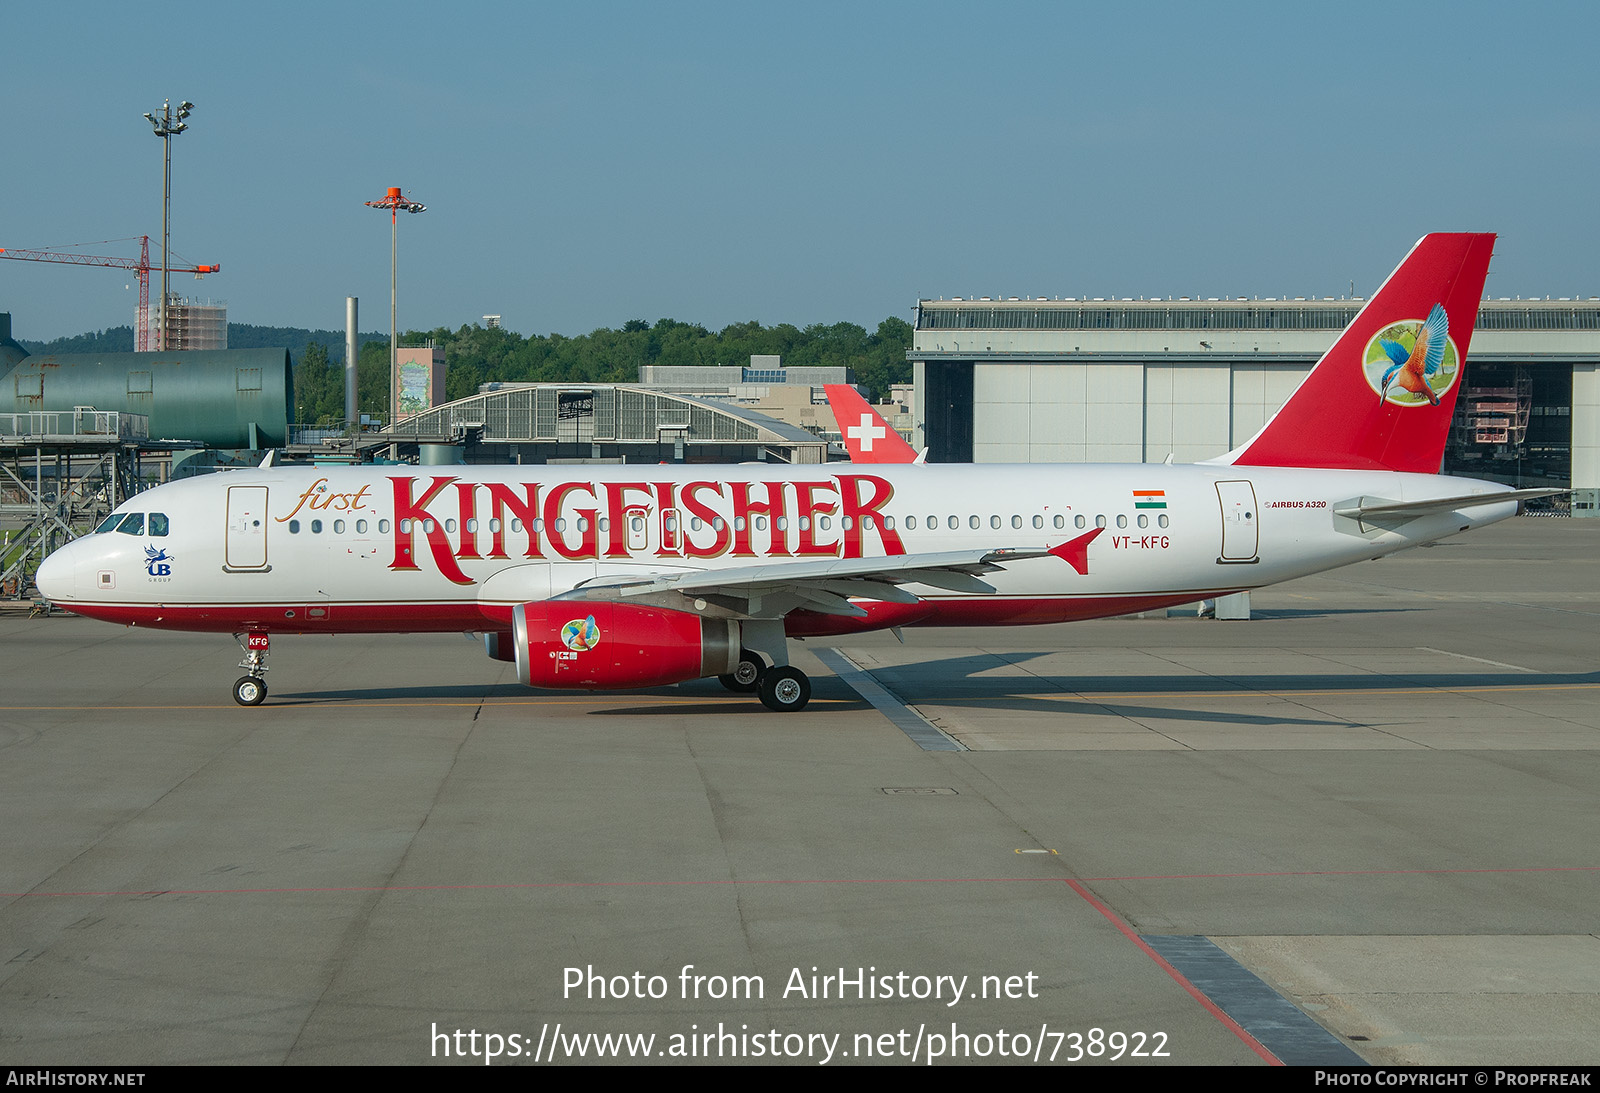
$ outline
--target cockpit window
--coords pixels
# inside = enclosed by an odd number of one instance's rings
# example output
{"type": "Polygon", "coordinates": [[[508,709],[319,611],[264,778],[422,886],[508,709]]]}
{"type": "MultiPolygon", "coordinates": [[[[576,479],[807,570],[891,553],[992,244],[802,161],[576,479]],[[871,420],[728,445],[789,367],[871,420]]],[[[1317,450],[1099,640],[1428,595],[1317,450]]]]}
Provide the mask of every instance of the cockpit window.
{"type": "Polygon", "coordinates": [[[149,534],[154,537],[167,536],[169,529],[168,517],[164,514],[152,512],[149,516],[149,534]]]}
{"type": "Polygon", "coordinates": [[[144,513],[132,513],[125,516],[117,528],[118,532],[125,534],[137,536],[142,535],[144,531],[144,513]]]}
{"type": "Polygon", "coordinates": [[[126,514],[120,513],[113,513],[104,520],[95,530],[94,534],[106,533],[112,531],[121,521],[126,514]]]}

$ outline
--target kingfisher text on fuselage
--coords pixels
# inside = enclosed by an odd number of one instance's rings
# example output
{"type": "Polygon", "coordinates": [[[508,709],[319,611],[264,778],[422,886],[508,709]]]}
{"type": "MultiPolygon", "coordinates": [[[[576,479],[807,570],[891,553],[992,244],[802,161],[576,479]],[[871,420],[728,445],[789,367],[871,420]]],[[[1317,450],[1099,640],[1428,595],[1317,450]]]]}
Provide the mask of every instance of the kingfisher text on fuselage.
{"type": "Polygon", "coordinates": [[[726,556],[758,558],[863,557],[874,537],[885,555],[906,554],[903,542],[880,512],[895,492],[887,479],[868,474],[841,474],[809,481],[569,481],[560,483],[471,481],[452,475],[390,476],[394,498],[392,571],[419,570],[418,532],[439,572],[456,584],[476,583],[460,566],[462,560],[501,559],[594,560],[631,558],[641,554],[656,558],[708,559],[726,556]],[[648,547],[629,526],[637,518],[654,523],[648,547]]]}

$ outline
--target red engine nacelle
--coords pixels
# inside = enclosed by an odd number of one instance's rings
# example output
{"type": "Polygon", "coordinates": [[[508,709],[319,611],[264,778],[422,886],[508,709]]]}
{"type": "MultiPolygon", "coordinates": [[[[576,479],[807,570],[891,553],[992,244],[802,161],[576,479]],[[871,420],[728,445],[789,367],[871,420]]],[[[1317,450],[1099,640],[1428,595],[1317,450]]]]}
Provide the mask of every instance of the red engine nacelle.
{"type": "Polygon", "coordinates": [[[618,689],[659,686],[695,678],[731,674],[739,664],[739,626],[727,619],[710,619],[675,610],[598,601],[540,601],[519,605],[513,609],[513,640],[519,680],[526,685],[551,688],[618,689]]]}

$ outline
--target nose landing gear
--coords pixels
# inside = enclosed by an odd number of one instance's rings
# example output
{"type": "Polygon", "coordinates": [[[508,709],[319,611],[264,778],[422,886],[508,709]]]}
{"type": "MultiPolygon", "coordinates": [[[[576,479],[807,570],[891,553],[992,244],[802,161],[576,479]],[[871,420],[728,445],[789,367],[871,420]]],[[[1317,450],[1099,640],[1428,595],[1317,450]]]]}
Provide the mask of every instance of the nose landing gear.
{"type": "Polygon", "coordinates": [[[245,706],[258,706],[266,699],[267,687],[262,675],[268,670],[265,663],[269,648],[269,635],[261,632],[253,632],[245,636],[235,635],[245,653],[244,659],[237,665],[248,673],[236,681],[233,687],[233,698],[239,704],[245,706]]]}

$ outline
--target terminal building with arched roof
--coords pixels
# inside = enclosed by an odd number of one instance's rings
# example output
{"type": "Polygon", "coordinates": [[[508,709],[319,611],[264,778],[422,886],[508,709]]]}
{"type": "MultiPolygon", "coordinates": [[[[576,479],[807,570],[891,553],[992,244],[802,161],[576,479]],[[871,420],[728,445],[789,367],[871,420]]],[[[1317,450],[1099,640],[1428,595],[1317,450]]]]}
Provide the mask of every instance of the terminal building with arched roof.
{"type": "Polygon", "coordinates": [[[404,419],[384,438],[425,437],[462,446],[462,458],[471,463],[559,463],[582,462],[639,463],[721,463],[764,462],[808,464],[827,462],[828,443],[816,434],[737,405],[622,384],[506,383],[488,385],[477,394],[450,402],[404,419]]]}

